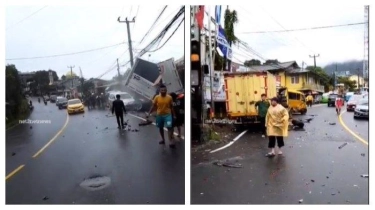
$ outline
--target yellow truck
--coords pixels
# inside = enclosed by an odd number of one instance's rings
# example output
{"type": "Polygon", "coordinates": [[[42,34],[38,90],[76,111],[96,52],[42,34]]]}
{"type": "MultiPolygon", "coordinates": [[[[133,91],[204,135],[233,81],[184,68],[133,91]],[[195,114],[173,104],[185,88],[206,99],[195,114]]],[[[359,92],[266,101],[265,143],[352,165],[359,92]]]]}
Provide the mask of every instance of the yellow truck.
{"type": "Polygon", "coordinates": [[[257,101],[261,100],[261,95],[266,94],[267,98],[270,99],[277,96],[276,77],[268,72],[239,72],[237,73],[225,73],[224,75],[226,98],[226,109],[229,119],[234,120],[236,125],[241,125],[259,123],[258,114],[255,104],[257,101]]]}

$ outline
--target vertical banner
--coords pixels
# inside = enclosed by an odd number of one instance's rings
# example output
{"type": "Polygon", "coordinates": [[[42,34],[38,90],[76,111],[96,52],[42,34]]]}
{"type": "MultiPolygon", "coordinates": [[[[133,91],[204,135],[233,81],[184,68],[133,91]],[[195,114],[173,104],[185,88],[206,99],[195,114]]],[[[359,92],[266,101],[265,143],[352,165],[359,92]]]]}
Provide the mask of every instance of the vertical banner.
{"type": "Polygon", "coordinates": [[[219,25],[219,29],[217,34],[217,38],[216,38],[218,46],[220,50],[223,54],[223,55],[227,57],[228,60],[232,60],[233,55],[232,54],[232,50],[226,38],[224,29],[220,26],[219,25]]]}
{"type": "Polygon", "coordinates": [[[217,24],[220,25],[221,25],[220,20],[221,22],[221,5],[217,5],[216,7],[215,5],[215,19],[217,24]]]}

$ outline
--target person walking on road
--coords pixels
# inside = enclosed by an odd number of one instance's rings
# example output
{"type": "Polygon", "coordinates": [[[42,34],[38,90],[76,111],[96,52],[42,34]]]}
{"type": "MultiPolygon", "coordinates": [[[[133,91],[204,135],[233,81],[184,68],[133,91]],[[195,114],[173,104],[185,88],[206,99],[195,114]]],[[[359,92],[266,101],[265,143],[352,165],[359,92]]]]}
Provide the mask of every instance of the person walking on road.
{"type": "Polygon", "coordinates": [[[336,111],[338,116],[341,112],[341,107],[342,107],[344,103],[343,99],[341,95],[338,95],[335,101],[336,111]]]}
{"type": "Polygon", "coordinates": [[[150,115],[152,111],[156,108],[157,109],[156,124],[159,129],[160,134],[162,139],[159,143],[160,144],[165,144],[164,131],[165,126],[168,130],[168,135],[170,143],[170,148],[175,148],[175,145],[173,137],[173,130],[172,119],[176,116],[173,109],[173,100],[171,96],[167,94],[167,89],[165,85],[160,85],[160,94],[155,96],[153,100],[153,104],[149,111],[148,116],[150,115]]]}
{"type": "Polygon", "coordinates": [[[313,97],[310,92],[309,94],[306,98],[307,105],[308,107],[312,107],[313,101],[313,97]]]}
{"type": "Polygon", "coordinates": [[[266,99],[266,94],[262,94],[261,96],[261,100],[255,103],[255,107],[257,108],[258,113],[261,125],[261,127],[262,137],[265,138],[266,133],[265,120],[267,113],[268,110],[270,106],[270,104],[266,99]]]}
{"type": "MultiPolygon", "coordinates": [[[[181,138],[181,126],[183,125],[184,121],[184,103],[183,99],[184,95],[183,94],[177,95],[176,93],[172,92],[170,94],[173,100],[173,105],[174,113],[176,114],[174,119],[173,120],[172,124],[173,130],[176,126],[178,131],[178,135],[177,137],[181,138]]],[[[173,138],[173,135],[172,136],[173,138]]]]}
{"type": "Polygon", "coordinates": [[[112,116],[115,112],[118,126],[119,129],[123,128],[122,129],[126,128],[124,126],[124,122],[123,115],[127,113],[125,107],[124,102],[120,99],[120,95],[118,93],[116,96],[116,100],[113,101],[112,108],[112,116]],[[121,120],[121,125],[120,122],[120,118],[121,120]]]}
{"type": "Polygon", "coordinates": [[[281,149],[284,145],[284,137],[288,137],[289,115],[288,110],[278,103],[278,99],[276,97],[271,99],[271,105],[268,110],[267,112],[266,119],[267,134],[269,138],[269,142],[268,146],[271,150],[270,152],[266,154],[267,157],[271,157],[275,156],[275,152],[276,140],[277,142],[278,150],[278,154],[282,156],[282,152],[281,149]]]}

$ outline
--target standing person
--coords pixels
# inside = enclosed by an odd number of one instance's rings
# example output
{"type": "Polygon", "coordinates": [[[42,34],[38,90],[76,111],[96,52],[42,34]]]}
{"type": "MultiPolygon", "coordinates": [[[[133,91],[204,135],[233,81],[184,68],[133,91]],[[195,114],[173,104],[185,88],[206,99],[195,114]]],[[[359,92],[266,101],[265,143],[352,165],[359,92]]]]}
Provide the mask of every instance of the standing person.
{"type": "Polygon", "coordinates": [[[118,127],[120,129],[124,129],[124,122],[123,115],[127,113],[125,107],[124,103],[121,99],[120,101],[120,95],[118,94],[116,95],[116,99],[117,100],[113,101],[112,110],[112,115],[113,115],[115,111],[118,127]],[[120,122],[120,118],[121,120],[121,125],[120,122]]]}
{"type": "Polygon", "coordinates": [[[282,105],[278,104],[278,100],[276,97],[271,99],[271,105],[267,111],[266,120],[267,134],[269,138],[269,142],[268,146],[271,150],[270,152],[266,154],[267,157],[271,157],[275,156],[275,148],[276,142],[277,140],[278,151],[279,149],[278,154],[281,155],[282,153],[281,149],[284,145],[284,137],[287,137],[288,135],[289,118],[289,114],[287,110],[282,105]]]}
{"type": "Polygon", "coordinates": [[[307,105],[308,107],[312,107],[313,101],[313,97],[310,92],[309,94],[306,98],[307,105]]]}
{"type": "Polygon", "coordinates": [[[266,132],[265,120],[267,113],[268,110],[270,106],[270,104],[266,99],[266,94],[262,94],[261,96],[261,100],[257,102],[256,102],[255,106],[257,109],[261,125],[261,127],[262,137],[265,138],[266,132]]]}
{"type": "Polygon", "coordinates": [[[157,109],[156,124],[159,129],[160,134],[162,139],[159,143],[160,144],[165,144],[164,131],[165,126],[168,130],[168,135],[170,143],[170,148],[175,148],[175,142],[174,144],[173,134],[172,119],[175,115],[173,108],[173,100],[171,96],[167,94],[167,89],[165,85],[160,85],[160,94],[155,96],[153,100],[153,104],[148,114],[148,116],[150,115],[152,111],[156,108],[157,109]]]}
{"type": "Polygon", "coordinates": [[[176,114],[174,119],[172,123],[173,131],[176,126],[178,131],[178,135],[177,137],[181,138],[181,126],[183,125],[184,121],[184,115],[183,111],[184,107],[184,103],[182,99],[183,99],[184,95],[183,94],[177,95],[176,93],[172,92],[170,94],[173,100],[173,105],[174,113],[176,114]]]}
{"type": "Polygon", "coordinates": [[[338,95],[335,101],[336,111],[338,116],[341,112],[341,107],[342,107],[344,103],[343,99],[341,95],[338,95]]]}

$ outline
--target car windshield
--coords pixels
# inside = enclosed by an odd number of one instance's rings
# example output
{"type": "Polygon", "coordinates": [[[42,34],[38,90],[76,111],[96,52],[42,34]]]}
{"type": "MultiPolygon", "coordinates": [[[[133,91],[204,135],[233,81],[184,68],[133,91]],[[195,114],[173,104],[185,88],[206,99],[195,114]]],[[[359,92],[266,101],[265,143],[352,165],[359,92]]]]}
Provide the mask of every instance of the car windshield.
{"type": "Polygon", "coordinates": [[[356,95],[352,95],[350,98],[349,102],[357,102],[358,100],[362,98],[362,96],[356,95]]]}
{"type": "Polygon", "coordinates": [[[69,101],[65,98],[59,98],[59,100],[58,98],[59,102],[65,102],[69,101]]]}
{"type": "Polygon", "coordinates": [[[368,99],[363,99],[359,100],[358,104],[361,105],[368,106],[368,99]]]}
{"type": "Polygon", "coordinates": [[[132,99],[131,95],[126,93],[120,93],[122,94],[118,94],[120,95],[120,99],[132,99]]]}
{"type": "Polygon", "coordinates": [[[331,94],[330,93],[329,98],[336,98],[337,96],[337,94],[331,94]]]}
{"type": "Polygon", "coordinates": [[[78,99],[73,99],[75,100],[69,100],[68,103],[70,105],[80,104],[82,102],[78,99]]]}

